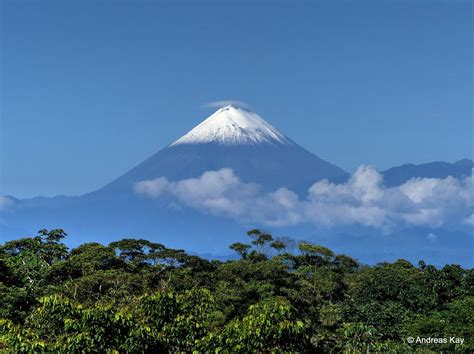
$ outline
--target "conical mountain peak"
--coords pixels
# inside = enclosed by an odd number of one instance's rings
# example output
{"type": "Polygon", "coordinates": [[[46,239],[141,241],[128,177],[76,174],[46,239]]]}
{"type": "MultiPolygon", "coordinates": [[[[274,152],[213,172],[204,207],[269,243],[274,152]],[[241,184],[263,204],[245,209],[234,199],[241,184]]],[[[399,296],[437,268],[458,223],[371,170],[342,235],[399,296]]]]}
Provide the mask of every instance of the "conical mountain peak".
{"type": "Polygon", "coordinates": [[[196,144],[215,143],[223,145],[252,145],[264,143],[279,144],[293,144],[290,139],[285,136],[267,122],[256,113],[247,109],[233,105],[228,105],[221,108],[186,134],[171,144],[173,146],[184,144],[196,144]]]}

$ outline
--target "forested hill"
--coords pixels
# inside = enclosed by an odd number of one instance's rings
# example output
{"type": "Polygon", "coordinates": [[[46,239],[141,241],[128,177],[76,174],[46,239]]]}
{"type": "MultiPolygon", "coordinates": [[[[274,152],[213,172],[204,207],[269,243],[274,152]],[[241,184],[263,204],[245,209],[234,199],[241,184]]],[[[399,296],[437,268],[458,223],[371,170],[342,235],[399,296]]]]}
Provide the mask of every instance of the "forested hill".
{"type": "Polygon", "coordinates": [[[98,243],[87,243],[69,251],[63,242],[64,230],[41,230],[37,236],[7,242],[0,246],[0,351],[14,352],[53,351],[76,352],[119,352],[214,351],[237,352],[274,351],[393,351],[442,350],[472,352],[474,348],[474,270],[450,264],[438,269],[421,261],[416,266],[404,260],[367,267],[346,255],[337,255],[325,247],[287,239],[278,239],[258,230],[249,231],[249,244],[237,243],[230,246],[241,259],[227,262],[210,261],[145,240],[124,239],[105,246],[98,243]],[[416,344],[416,338],[447,338],[446,343],[416,344]],[[415,344],[408,343],[408,337],[414,337],[415,344]],[[457,343],[451,342],[451,337],[458,338],[457,343]]]}

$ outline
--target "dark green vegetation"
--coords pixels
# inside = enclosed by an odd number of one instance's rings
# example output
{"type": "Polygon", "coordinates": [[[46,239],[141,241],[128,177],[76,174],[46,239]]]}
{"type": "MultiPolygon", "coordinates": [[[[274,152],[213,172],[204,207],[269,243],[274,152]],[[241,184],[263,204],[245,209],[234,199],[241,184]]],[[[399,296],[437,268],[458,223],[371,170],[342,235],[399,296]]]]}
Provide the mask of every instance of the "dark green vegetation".
{"type": "Polygon", "coordinates": [[[469,352],[474,350],[474,271],[450,264],[439,270],[422,262],[415,266],[404,260],[367,267],[344,255],[336,255],[325,247],[283,239],[277,239],[256,229],[249,232],[249,244],[237,243],[230,246],[241,256],[239,260],[223,262],[207,260],[145,240],[126,239],[112,243],[107,247],[97,243],[84,244],[70,251],[62,242],[65,234],[62,230],[41,230],[38,236],[7,242],[0,247],[0,351],[18,352],[25,351],[110,352],[213,351],[235,352],[274,351],[376,351],[453,350],[469,352]],[[404,341],[409,336],[448,338],[447,344],[409,344],[404,341]],[[464,345],[448,343],[451,336],[464,338],[464,345]]]}

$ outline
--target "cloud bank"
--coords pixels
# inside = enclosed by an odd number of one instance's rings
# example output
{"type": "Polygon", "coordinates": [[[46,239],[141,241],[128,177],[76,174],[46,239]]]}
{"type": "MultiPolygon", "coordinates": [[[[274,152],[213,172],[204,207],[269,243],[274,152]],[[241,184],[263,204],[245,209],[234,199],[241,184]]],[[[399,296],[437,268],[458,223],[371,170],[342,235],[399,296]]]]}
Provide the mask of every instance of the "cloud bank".
{"type": "Polygon", "coordinates": [[[388,188],[383,186],[383,176],[370,166],[361,166],[345,184],[334,184],[325,180],[314,183],[309,189],[305,198],[301,198],[294,192],[283,187],[271,193],[264,193],[258,184],[242,182],[230,168],[206,172],[200,177],[171,182],[165,177],[137,182],[133,188],[137,194],[152,198],[171,198],[173,203],[193,208],[210,214],[224,216],[246,222],[256,222],[271,226],[283,226],[308,223],[329,227],[345,225],[359,225],[385,229],[389,229],[400,224],[409,225],[439,227],[449,225],[474,225],[474,184],[472,175],[462,180],[449,177],[444,179],[428,178],[413,179],[399,186],[388,188]]]}

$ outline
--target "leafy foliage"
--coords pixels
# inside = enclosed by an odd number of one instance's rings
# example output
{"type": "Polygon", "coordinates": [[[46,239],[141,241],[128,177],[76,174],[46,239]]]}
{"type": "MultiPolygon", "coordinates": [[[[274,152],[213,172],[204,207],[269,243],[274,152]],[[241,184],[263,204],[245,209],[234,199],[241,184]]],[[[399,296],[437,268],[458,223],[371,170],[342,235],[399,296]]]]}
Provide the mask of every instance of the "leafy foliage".
{"type": "Polygon", "coordinates": [[[474,351],[474,272],[455,265],[447,265],[440,270],[421,261],[417,267],[404,260],[367,267],[346,255],[338,255],[325,247],[305,242],[299,243],[288,238],[274,239],[272,235],[256,229],[249,231],[249,243],[234,243],[229,247],[240,255],[240,260],[222,262],[208,260],[146,240],[127,238],[105,246],[98,243],[86,243],[69,251],[62,241],[66,234],[62,229],[40,230],[37,236],[7,242],[0,246],[0,352],[192,352],[274,352],[278,351],[331,352],[405,352],[435,350],[469,352],[474,351]],[[408,344],[405,340],[408,336],[440,338],[455,336],[464,339],[464,343],[422,344],[408,344]]]}

